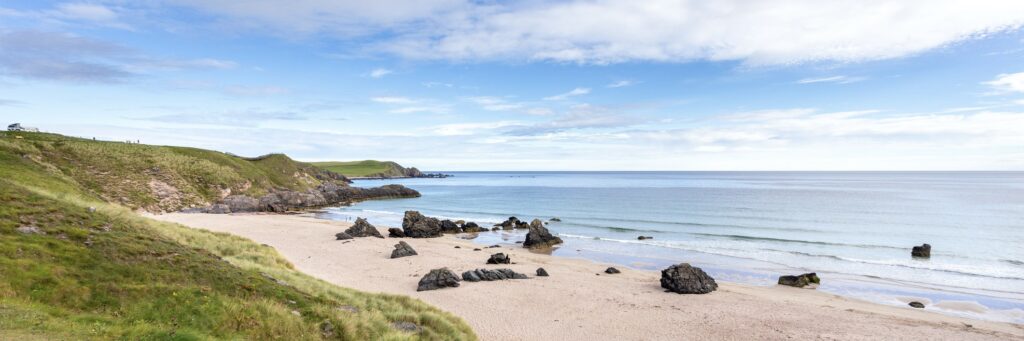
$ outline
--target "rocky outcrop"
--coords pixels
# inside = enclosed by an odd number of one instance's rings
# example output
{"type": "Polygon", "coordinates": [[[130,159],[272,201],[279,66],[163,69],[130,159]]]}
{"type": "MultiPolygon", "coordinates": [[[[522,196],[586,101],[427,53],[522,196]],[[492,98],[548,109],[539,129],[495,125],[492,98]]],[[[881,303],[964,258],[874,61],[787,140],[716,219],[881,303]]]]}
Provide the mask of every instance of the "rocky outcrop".
{"type": "Polygon", "coordinates": [[[461,233],[463,229],[459,225],[452,221],[447,219],[440,222],[442,233],[450,234],[461,233]]]}
{"type": "Polygon", "coordinates": [[[344,233],[349,235],[353,237],[371,237],[384,238],[378,230],[377,228],[370,224],[363,218],[357,218],[354,224],[344,232],[344,233]]]}
{"type": "Polygon", "coordinates": [[[406,237],[404,232],[402,229],[398,228],[388,228],[388,233],[389,233],[388,237],[393,238],[402,238],[406,237]]]}
{"type": "Polygon", "coordinates": [[[783,285],[795,287],[804,287],[811,284],[820,284],[820,278],[814,273],[805,273],[805,274],[794,276],[780,276],[778,282],[779,285],[783,285]]]}
{"type": "Polygon", "coordinates": [[[911,253],[912,257],[923,258],[930,258],[931,246],[926,243],[920,246],[914,246],[911,253]]]}
{"type": "Polygon", "coordinates": [[[497,254],[492,254],[487,261],[487,264],[510,264],[511,262],[510,258],[509,256],[504,254],[505,253],[495,253],[497,254]]]}
{"type": "Polygon", "coordinates": [[[621,273],[621,271],[614,267],[608,267],[605,271],[606,274],[617,274],[621,273]]]}
{"type": "Polygon", "coordinates": [[[350,203],[363,200],[387,198],[402,198],[417,197],[421,195],[416,191],[401,185],[389,185],[373,188],[364,188],[342,185],[332,182],[325,182],[316,188],[305,191],[277,190],[257,198],[244,195],[233,195],[225,197],[217,203],[204,208],[186,210],[189,212],[214,213],[263,212],[284,212],[292,210],[350,203]]]}
{"type": "Polygon", "coordinates": [[[512,279],[528,279],[528,277],[524,274],[517,273],[510,269],[477,269],[475,270],[467,271],[462,274],[462,279],[468,282],[489,281],[512,279]]]}
{"type": "Polygon", "coordinates": [[[433,269],[419,281],[417,291],[435,290],[450,287],[458,287],[460,279],[452,271],[447,268],[442,268],[438,269],[433,269]]]}
{"type": "Polygon", "coordinates": [[[543,268],[538,268],[536,271],[536,275],[540,277],[548,277],[549,275],[547,271],[543,268]]]}
{"type": "Polygon", "coordinates": [[[550,247],[564,242],[559,237],[552,235],[539,219],[534,219],[529,226],[529,231],[527,234],[526,239],[523,243],[523,246],[527,248],[537,248],[550,247]]]}
{"type": "Polygon", "coordinates": [[[463,232],[470,233],[475,233],[482,232],[483,230],[479,225],[474,222],[468,222],[463,224],[462,223],[461,229],[462,227],[463,232]]]}
{"type": "Polygon", "coordinates": [[[418,255],[418,253],[408,244],[404,241],[400,241],[399,243],[394,245],[395,250],[393,250],[390,258],[394,259],[397,258],[412,256],[418,255]]]}
{"type": "Polygon", "coordinates": [[[424,216],[417,211],[406,211],[404,216],[402,225],[405,236],[413,238],[426,238],[439,237],[443,234],[442,230],[441,223],[438,219],[424,216]]]}
{"type": "Polygon", "coordinates": [[[701,269],[697,267],[693,267],[686,263],[681,263],[670,267],[662,271],[661,286],[671,292],[682,294],[704,294],[712,292],[717,289],[717,283],[701,269]]]}

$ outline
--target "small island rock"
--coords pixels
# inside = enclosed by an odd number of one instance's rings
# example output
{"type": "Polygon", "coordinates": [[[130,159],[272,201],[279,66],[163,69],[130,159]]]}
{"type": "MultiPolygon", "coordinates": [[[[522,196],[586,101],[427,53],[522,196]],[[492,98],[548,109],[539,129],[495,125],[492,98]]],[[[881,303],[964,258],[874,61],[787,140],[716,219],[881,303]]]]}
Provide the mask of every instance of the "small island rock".
{"type": "Polygon", "coordinates": [[[524,247],[529,248],[533,248],[548,247],[563,243],[563,241],[558,237],[551,234],[550,232],[539,219],[534,219],[530,224],[529,231],[523,244],[524,247]]]}

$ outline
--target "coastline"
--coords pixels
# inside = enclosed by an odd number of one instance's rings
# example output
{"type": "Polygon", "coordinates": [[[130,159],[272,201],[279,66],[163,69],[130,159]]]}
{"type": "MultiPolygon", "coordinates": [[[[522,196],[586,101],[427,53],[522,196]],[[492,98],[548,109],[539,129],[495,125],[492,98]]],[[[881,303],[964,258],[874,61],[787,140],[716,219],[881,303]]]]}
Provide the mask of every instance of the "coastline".
{"type": "Polygon", "coordinates": [[[229,215],[175,213],[149,216],[155,219],[180,223],[187,226],[234,234],[274,247],[301,271],[341,286],[367,291],[413,296],[462,317],[484,339],[717,339],[770,339],[793,338],[890,339],[911,336],[926,339],[1024,339],[1024,326],[1008,323],[983,321],[940,314],[931,311],[889,306],[852,299],[813,290],[777,286],[764,287],[722,282],[718,291],[705,295],[678,295],[663,292],[658,283],[659,272],[621,268],[622,274],[608,275],[601,272],[609,265],[585,260],[537,254],[515,246],[473,251],[479,244],[451,235],[429,239],[401,239],[412,245],[420,255],[393,260],[388,258],[396,239],[358,238],[349,242],[335,241],[333,234],[345,229],[349,223],[316,219],[308,215],[241,214],[229,215]],[[429,269],[447,267],[458,273],[477,268],[497,268],[483,263],[495,251],[510,254],[514,264],[503,266],[528,275],[530,279],[493,282],[464,283],[459,288],[416,292],[416,283],[429,269]],[[544,267],[552,277],[534,277],[536,267],[544,267]]]}

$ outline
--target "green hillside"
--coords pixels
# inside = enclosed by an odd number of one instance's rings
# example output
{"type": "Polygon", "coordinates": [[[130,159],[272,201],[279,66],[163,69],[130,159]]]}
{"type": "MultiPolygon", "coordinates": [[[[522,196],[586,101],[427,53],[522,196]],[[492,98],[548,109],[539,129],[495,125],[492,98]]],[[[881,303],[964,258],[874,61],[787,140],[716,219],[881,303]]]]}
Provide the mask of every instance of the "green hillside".
{"type": "Polygon", "coordinates": [[[0,250],[0,340],[79,339],[184,340],[228,339],[329,340],[475,339],[474,334],[459,318],[407,297],[364,293],[331,285],[298,272],[274,250],[242,238],[147,219],[133,212],[132,198],[148,199],[146,178],[185,182],[181,190],[203,201],[218,195],[209,188],[236,188],[237,181],[252,184],[244,191],[259,191],[274,186],[307,186],[320,180],[315,173],[281,155],[250,162],[214,152],[193,149],[93,142],[46,134],[18,134],[23,140],[8,134],[0,137],[0,250]],[[423,329],[416,334],[393,328],[395,322],[413,322],[423,329]],[[162,168],[146,177],[131,173],[139,169],[162,168]],[[106,202],[127,194],[128,206],[106,202]],[[115,174],[126,179],[121,185],[114,180],[115,174]],[[105,168],[95,159],[110,163],[105,168]],[[175,170],[164,176],[164,168],[175,170]]]}
{"type": "Polygon", "coordinates": [[[406,169],[397,163],[389,161],[365,160],[363,161],[333,162],[312,162],[311,164],[317,167],[349,177],[402,177],[407,176],[406,169]]]}

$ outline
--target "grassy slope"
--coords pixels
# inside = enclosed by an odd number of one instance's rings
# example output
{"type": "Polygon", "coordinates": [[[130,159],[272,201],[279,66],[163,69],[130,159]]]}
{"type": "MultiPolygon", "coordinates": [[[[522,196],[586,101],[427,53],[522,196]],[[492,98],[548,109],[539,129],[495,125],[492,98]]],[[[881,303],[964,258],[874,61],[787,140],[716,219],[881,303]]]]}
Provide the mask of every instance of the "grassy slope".
{"type": "Polygon", "coordinates": [[[311,164],[320,168],[344,175],[348,177],[400,177],[404,175],[402,166],[394,162],[388,161],[366,160],[362,161],[334,162],[313,162],[311,164]]]}
{"type": "Polygon", "coordinates": [[[5,147],[0,149],[0,249],[0,339],[155,339],[178,340],[221,339],[350,340],[373,339],[475,339],[471,330],[456,317],[406,297],[364,293],[331,285],[299,273],[272,249],[241,238],[145,219],[124,207],[103,202],[94,190],[77,182],[75,176],[69,176],[5,147]],[[391,328],[392,322],[409,321],[424,327],[420,334],[410,334],[391,328]],[[17,228],[35,225],[46,234],[18,233],[17,228]],[[320,329],[325,320],[334,326],[334,334],[326,337],[320,329]],[[91,213],[86,207],[99,208],[91,213]]]}
{"type": "Polygon", "coordinates": [[[89,193],[108,201],[118,203],[128,207],[157,211],[162,210],[173,211],[192,206],[205,206],[228,194],[244,194],[259,196],[273,189],[303,190],[315,187],[323,181],[332,181],[329,173],[308,164],[296,162],[281,154],[274,154],[254,159],[246,159],[218,152],[193,148],[131,144],[89,140],[44,133],[18,133],[23,139],[13,139],[14,133],[8,133],[0,141],[0,149],[32,160],[54,173],[69,177],[89,193]]]}

